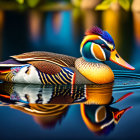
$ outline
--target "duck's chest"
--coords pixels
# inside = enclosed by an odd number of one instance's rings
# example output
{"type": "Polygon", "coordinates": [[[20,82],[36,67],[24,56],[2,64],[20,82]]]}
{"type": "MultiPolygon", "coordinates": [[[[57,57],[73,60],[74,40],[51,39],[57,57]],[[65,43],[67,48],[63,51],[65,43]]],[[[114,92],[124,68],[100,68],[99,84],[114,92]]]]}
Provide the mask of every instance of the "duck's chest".
{"type": "Polygon", "coordinates": [[[110,67],[102,63],[94,63],[85,61],[83,58],[80,58],[75,61],[75,66],[79,72],[89,80],[93,82],[94,83],[101,84],[110,83],[114,81],[114,75],[110,67]]]}

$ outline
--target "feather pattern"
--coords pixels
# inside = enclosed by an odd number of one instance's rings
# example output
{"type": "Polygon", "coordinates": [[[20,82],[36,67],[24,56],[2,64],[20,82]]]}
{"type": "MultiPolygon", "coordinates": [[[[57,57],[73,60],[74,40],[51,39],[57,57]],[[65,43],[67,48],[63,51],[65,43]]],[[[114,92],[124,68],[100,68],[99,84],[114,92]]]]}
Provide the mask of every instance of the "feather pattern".
{"type": "Polygon", "coordinates": [[[86,35],[90,35],[94,34],[101,35],[103,34],[103,30],[100,28],[96,26],[93,26],[93,27],[86,31],[85,34],[86,35]]]}
{"type": "Polygon", "coordinates": [[[96,26],[93,26],[92,28],[86,31],[85,35],[94,35],[92,34],[99,35],[100,36],[108,42],[114,45],[115,45],[114,42],[114,41],[110,34],[106,31],[104,31],[100,28],[96,26]]]}
{"type": "Polygon", "coordinates": [[[38,69],[40,71],[47,74],[56,74],[60,72],[61,71],[61,67],[52,63],[45,61],[29,61],[28,63],[32,65],[38,69]]]}
{"type": "Polygon", "coordinates": [[[75,66],[79,72],[89,80],[93,82],[93,83],[102,84],[109,83],[113,82],[114,78],[114,75],[110,67],[102,63],[94,63],[85,61],[83,58],[78,58],[75,63],[75,66]]]}
{"type": "Polygon", "coordinates": [[[39,71],[38,72],[39,77],[41,81],[44,85],[47,84],[53,85],[54,84],[61,84],[59,85],[66,84],[73,84],[72,81],[73,83],[74,73],[74,72],[68,68],[62,68],[60,72],[56,74],[50,75],[51,74],[46,74],[39,71]]]}
{"type": "Polygon", "coordinates": [[[106,31],[103,31],[103,35],[101,37],[104,39],[108,42],[114,45],[112,46],[116,46],[115,45],[114,41],[110,34],[106,31]]]}
{"type": "Polygon", "coordinates": [[[49,52],[44,52],[39,51],[35,52],[31,52],[25,53],[19,55],[11,56],[13,58],[18,61],[28,61],[26,62],[31,61],[37,61],[41,60],[50,62],[56,64],[60,66],[65,66],[69,67],[72,66],[73,68],[76,58],[74,57],[68,56],[60,54],[53,53],[49,52]]]}

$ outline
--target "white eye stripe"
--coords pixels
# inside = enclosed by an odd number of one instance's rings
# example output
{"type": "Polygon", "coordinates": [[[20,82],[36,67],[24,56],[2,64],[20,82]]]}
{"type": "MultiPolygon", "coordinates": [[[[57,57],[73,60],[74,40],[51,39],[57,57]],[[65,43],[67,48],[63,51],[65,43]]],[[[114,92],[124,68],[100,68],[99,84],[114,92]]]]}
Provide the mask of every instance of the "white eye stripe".
{"type": "Polygon", "coordinates": [[[96,57],[96,56],[93,50],[94,46],[95,43],[92,43],[91,48],[91,52],[94,57],[99,61],[105,61],[106,60],[106,56],[103,50],[100,45],[95,44],[100,48],[100,49],[103,55],[104,59],[105,60],[102,60],[96,57]]]}
{"type": "Polygon", "coordinates": [[[94,57],[98,60],[100,61],[95,55],[94,50],[93,52],[93,47],[95,43],[92,43],[91,46],[91,52],[94,57]]]}
{"type": "Polygon", "coordinates": [[[105,40],[103,38],[99,37],[100,39],[106,43],[109,47],[109,48],[113,49],[113,45],[109,43],[105,40]]]}
{"type": "Polygon", "coordinates": [[[100,106],[99,109],[98,107],[95,113],[95,121],[99,123],[100,122],[106,119],[107,116],[106,109],[104,106],[100,106]],[[101,110],[104,110],[105,112],[104,116],[101,116],[103,117],[99,119],[98,117],[99,113],[101,110]]]}
{"type": "Polygon", "coordinates": [[[104,60],[106,60],[106,56],[104,51],[101,47],[99,44],[99,46],[100,48],[104,57],[104,60]]]}

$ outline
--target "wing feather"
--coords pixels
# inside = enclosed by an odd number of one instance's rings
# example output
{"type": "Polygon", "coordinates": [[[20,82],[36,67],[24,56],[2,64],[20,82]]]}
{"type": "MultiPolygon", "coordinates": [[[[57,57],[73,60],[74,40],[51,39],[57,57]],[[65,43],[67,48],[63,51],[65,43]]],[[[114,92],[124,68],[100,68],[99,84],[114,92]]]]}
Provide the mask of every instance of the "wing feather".
{"type": "Polygon", "coordinates": [[[48,52],[27,52],[29,53],[24,53],[19,55],[11,56],[13,58],[18,61],[28,61],[26,62],[31,61],[45,61],[50,62],[54,64],[56,64],[60,66],[69,67],[74,67],[74,65],[76,58],[74,57],[69,56],[61,54],[59,54],[48,52]]]}
{"type": "Polygon", "coordinates": [[[44,61],[29,61],[28,63],[32,65],[38,69],[38,70],[47,74],[56,74],[60,72],[61,71],[61,67],[52,63],[44,61]]]}

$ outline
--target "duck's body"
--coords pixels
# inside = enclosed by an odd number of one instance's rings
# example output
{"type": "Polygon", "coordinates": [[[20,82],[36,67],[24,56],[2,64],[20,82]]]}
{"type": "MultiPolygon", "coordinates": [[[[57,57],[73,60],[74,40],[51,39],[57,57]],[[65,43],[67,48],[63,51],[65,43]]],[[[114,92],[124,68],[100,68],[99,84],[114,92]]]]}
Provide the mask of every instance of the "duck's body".
{"type": "Polygon", "coordinates": [[[24,53],[19,55],[11,56],[12,59],[5,61],[0,63],[0,79],[8,82],[21,83],[44,84],[94,84],[92,83],[101,84],[110,83],[114,81],[114,75],[110,67],[102,62],[110,60],[124,67],[129,69],[134,70],[134,68],[124,61],[116,52],[114,42],[111,36],[106,31],[102,31],[99,27],[94,27],[87,32],[81,44],[80,50],[82,55],[82,58],[77,58],[60,54],[53,53],[47,52],[34,52],[24,53]]]}
{"type": "Polygon", "coordinates": [[[25,53],[20,55],[12,56],[11,55],[12,59],[0,63],[1,72],[0,75],[0,79],[8,82],[21,83],[43,84],[88,84],[97,83],[97,82],[101,83],[102,79],[104,82],[112,82],[114,78],[113,73],[110,68],[106,65],[101,63],[95,63],[87,62],[82,58],[77,58],[69,56],[58,54],[46,52],[28,52],[30,53],[25,53]],[[104,75],[100,76],[103,72],[104,70],[104,75]],[[93,76],[93,80],[89,80],[92,78],[93,76]],[[104,81],[105,78],[106,81],[104,81]]]}

